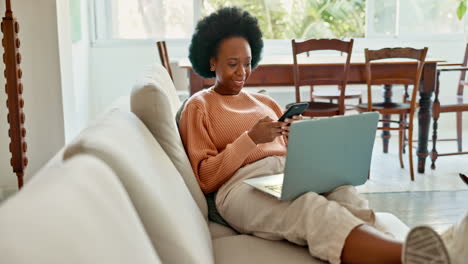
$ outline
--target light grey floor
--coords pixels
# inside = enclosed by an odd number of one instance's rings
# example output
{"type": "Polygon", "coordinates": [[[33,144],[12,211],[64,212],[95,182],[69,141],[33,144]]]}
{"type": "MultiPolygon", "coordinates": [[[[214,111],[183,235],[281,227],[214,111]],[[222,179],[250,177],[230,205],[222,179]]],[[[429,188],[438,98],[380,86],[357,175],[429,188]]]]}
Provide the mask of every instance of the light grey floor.
{"type": "MultiPolygon", "coordinates": [[[[468,210],[468,188],[460,189],[456,190],[434,191],[383,192],[385,193],[367,193],[363,194],[369,201],[371,207],[376,211],[389,212],[395,215],[399,218],[406,224],[411,227],[419,225],[428,225],[440,232],[444,230],[461,218],[468,210]]],[[[448,181],[455,182],[460,186],[466,186],[458,176],[459,171],[468,174],[468,155],[442,157],[436,161],[437,166],[436,170],[430,170],[430,158],[426,159],[426,170],[424,174],[415,173],[415,181],[420,183],[429,189],[436,190],[442,185],[447,183],[448,181]],[[426,180],[433,177],[431,181],[426,180]]],[[[385,179],[382,180],[382,184],[393,177],[404,176],[399,181],[401,185],[405,184],[403,180],[409,178],[407,164],[405,168],[400,170],[397,157],[398,151],[395,140],[397,137],[393,136],[390,142],[390,149],[388,154],[382,154],[381,140],[376,140],[376,145],[378,146],[375,150],[377,156],[375,160],[377,166],[375,176],[385,175],[385,179]]],[[[456,146],[455,142],[439,142],[439,148],[441,152],[451,152],[456,150],[456,146]]],[[[446,138],[455,135],[455,131],[446,130],[442,132],[446,138]]],[[[468,140],[464,140],[463,150],[468,149],[468,140]]],[[[403,158],[407,163],[407,155],[403,158]]],[[[417,160],[416,153],[413,159],[417,160]]],[[[432,141],[429,145],[432,147],[432,141]]]]}
{"type": "Polygon", "coordinates": [[[373,193],[363,194],[369,201],[371,207],[376,211],[389,212],[395,215],[410,227],[421,225],[428,225],[439,231],[443,231],[463,216],[468,210],[468,191],[430,191],[426,192],[412,192],[390,193],[373,193]]]}

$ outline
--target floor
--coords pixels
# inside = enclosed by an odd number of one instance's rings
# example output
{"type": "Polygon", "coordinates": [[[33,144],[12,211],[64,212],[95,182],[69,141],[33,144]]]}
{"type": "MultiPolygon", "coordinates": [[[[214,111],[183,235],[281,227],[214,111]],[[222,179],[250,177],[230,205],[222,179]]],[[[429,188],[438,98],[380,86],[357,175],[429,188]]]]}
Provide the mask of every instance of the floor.
{"type": "Polygon", "coordinates": [[[411,192],[389,193],[373,193],[363,194],[369,201],[371,207],[376,211],[389,212],[395,215],[406,224],[411,227],[419,225],[428,225],[439,231],[443,231],[463,216],[464,213],[468,212],[468,190],[463,191],[433,191],[411,192]]]}
{"type": "MultiPolygon", "coordinates": [[[[411,182],[409,171],[409,161],[407,153],[403,155],[404,168],[400,168],[398,153],[398,148],[396,142],[397,137],[392,137],[389,148],[389,152],[385,154],[382,153],[382,141],[379,136],[375,142],[371,165],[370,179],[363,185],[357,187],[358,191],[362,193],[402,192],[409,191],[447,191],[468,190],[468,186],[461,181],[459,177],[459,173],[468,174],[468,155],[463,155],[440,157],[436,162],[436,170],[430,169],[430,159],[426,158],[426,166],[424,174],[417,173],[417,159],[416,148],[413,153],[415,180],[411,182]]],[[[444,152],[454,151],[456,148],[456,142],[440,142],[438,145],[438,150],[444,152]]],[[[464,149],[468,149],[467,145],[464,149]]]]}
{"type": "MultiPolygon", "coordinates": [[[[382,153],[382,141],[378,138],[375,143],[373,162],[379,163],[372,169],[374,180],[380,186],[388,182],[393,182],[395,186],[400,180],[400,189],[408,189],[411,191],[389,192],[371,192],[362,194],[369,200],[371,208],[377,211],[389,212],[395,215],[410,227],[421,225],[429,225],[439,232],[444,230],[468,212],[468,188],[458,176],[459,171],[468,175],[468,155],[449,156],[439,158],[436,163],[437,167],[434,171],[430,169],[430,160],[426,160],[426,170],[424,174],[415,173],[416,182],[410,182],[406,154],[404,157],[406,168],[400,169],[398,159],[398,150],[395,144],[397,137],[393,137],[387,154],[382,153]],[[440,190],[441,186],[445,187],[440,190]]],[[[456,149],[455,142],[441,142],[438,147],[442,151],[451,151],[456,149]]],[[[468,140],[465,140],[463,148],[468,149],[468,140]]],[[[446,132],[447,136],[454,133],[446,132]]],[[[399,187],[391,186],[397,189],[399,187]]]]}

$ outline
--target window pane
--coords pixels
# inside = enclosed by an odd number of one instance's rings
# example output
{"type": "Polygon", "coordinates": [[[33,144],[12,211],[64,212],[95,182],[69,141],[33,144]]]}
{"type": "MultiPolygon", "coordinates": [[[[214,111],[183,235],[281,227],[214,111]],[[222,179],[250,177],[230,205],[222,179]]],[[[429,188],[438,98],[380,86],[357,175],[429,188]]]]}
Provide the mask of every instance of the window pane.
{"type": "Polygon", "coordinates": [[[266,39],[317,38],[361,37],[364,37],[365,27],[365,0],[203,0],[203,15],[207,15],[220,7],[227,6],[238,6],[248,11],[258,18],[261,29],[266,39]]]}
{"type": "Polygon", "coordinates": [[[369,35],[384,35],[391,36],[396,35],[396,28],[397,0],[371,0],[371,10],[368,10],[369,20],[369,31],[370,29],[369,35]]]}
{"type": "Polygon", "coordinates": [[[192,34],[193,28],[193,0],[113,0],[109,1],[112,6],[112,37],[128,39],[137,38],[187,38],[192,34]]]}
{"type": "Polygon", "coordinates": [[[456,11],[459,1],[459,0],[400,0],[401,19],[400,22],[400,33],[404,34],[413,33],[459,33],[463,32],[463,25],[462,21],[459,21],[456,15],[456,11]]]}

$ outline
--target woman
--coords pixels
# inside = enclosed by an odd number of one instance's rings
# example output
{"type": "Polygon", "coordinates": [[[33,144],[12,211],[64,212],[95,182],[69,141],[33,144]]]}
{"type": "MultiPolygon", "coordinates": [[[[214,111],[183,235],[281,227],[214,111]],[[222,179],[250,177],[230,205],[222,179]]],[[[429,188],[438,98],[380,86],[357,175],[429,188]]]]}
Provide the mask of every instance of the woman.
{"type": "Polygon", "coordinates": [[[214,87],[196,93],[187,102],[180,119],[180,132],[193,169],[201,188],[205,194],[216,193],[216,206],[223,218],[237,231],[273,240],[285,239],[300,245],[308,245],[311,255],[334,263],[403,263],[427,263],[428,258],[449,264],[449,256],[440,237],[431,228],[419,227],[412,230],[405,245],[374,227],[375,213],[367,207],[367,201],[361,198],[352,186],[341,186],[325,196],[314,193],[307,193],[292,201],[279,201],[275,198],[262,193],[243,183],[244,179],[283,172],[287,147],[288,124],[302,117],[296,116],[283,122],[276,121],[282,113],[281,107],[272,99],[264,95],[248,93],[242,90],[245,82],[259,61],[263,45],[262,36],[256,19],[248,13],[237,8],[223,8],[199,21],[192,39],[189,56],[194,70],[200,75],[207,78],[216,77],[214,87]],[[429,252],[418,250],[420,236],[431,243],[429,252]]]}

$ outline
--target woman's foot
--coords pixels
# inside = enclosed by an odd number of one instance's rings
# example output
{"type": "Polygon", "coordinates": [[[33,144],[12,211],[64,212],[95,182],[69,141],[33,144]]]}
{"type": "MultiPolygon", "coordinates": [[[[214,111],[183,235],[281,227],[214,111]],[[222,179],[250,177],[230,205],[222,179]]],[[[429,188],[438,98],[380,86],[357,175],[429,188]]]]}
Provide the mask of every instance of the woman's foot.
{"type": "Polygon", "coordinates": [[[432,228],[425,226],[419,226],[412,229],[409,233],[404,244],[403,249],[403,253],[402,255],[404,264],[450,264],[450,259],[446,248],[441,238],[432,228]]]}

